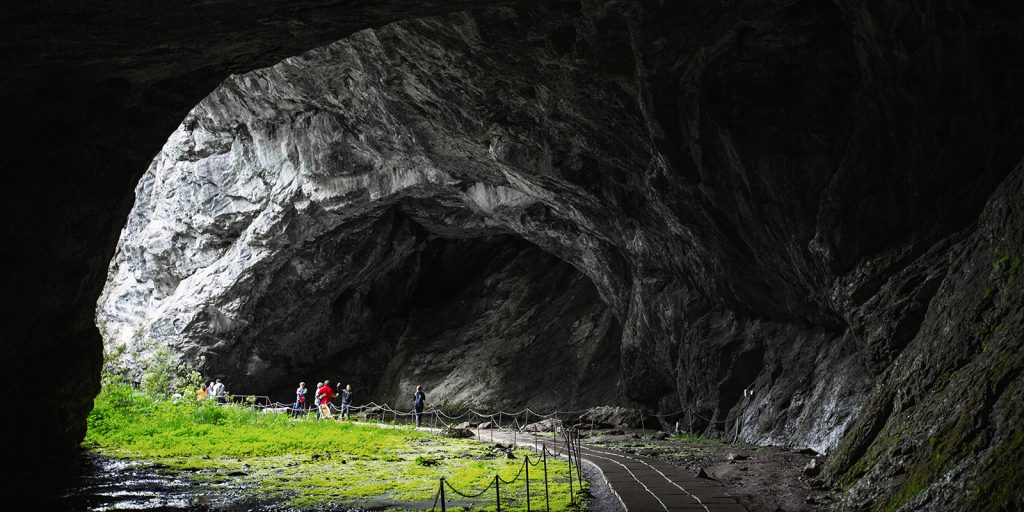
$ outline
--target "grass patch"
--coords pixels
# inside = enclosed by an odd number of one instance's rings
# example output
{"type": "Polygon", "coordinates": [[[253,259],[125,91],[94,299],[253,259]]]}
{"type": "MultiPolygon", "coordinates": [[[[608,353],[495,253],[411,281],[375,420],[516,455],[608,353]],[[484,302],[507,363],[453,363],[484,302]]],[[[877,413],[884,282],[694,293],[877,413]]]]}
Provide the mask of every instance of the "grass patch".
{"type": "MultiPolygon", "coordinates": [[[[114,383],[104,387],[89,418],[89,428],[83,446],[103,455],[144,460],[160,464],[173,473],[213,489],[229,489],[266,502],[303,509],[327,509],[347,506],[422,509],[432,505],[441,476],[459,489],[474,493],[490,485],[496,473],[508,481],[516,476],[528,451],[516,451],[514,460],[497,456],[487,445],[475,441],[440,438],[429,432],[404,428],[381,428],[357,423],[295,419],[279,414],[266,414],[241,405],[226,405],[183,399],[173,401],[142,393],[127,385],[114,383]]],[[[568,465],[562,460],[548,459],[552,510],[569,509],[568,465]]],[[[526,510],[525,485],[522,478],[510,485],[501,484],[502,510],[526,510]]],[[[493,490],[473,502],[452,500],[450,510],[472,506],[474,511],[494,509],[493,490]]],[[[531,489],[535,507],[543,503],[543,480],[539,468],[531,468],[531,489]]]]}

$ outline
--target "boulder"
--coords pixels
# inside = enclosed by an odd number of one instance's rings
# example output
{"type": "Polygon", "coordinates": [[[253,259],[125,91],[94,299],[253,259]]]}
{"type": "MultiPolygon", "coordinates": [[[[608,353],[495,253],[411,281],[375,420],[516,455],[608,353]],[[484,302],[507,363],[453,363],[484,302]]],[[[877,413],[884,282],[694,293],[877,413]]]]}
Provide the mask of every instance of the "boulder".
{"type": "Polygon", "coordinates": [[[816,458],[810,461],[803,469],[803,475],[810,477],[815,477],[821,473],[821,468],[816,458]]]}
{"type": "Polygon", "coordinates": [[[523,431],[530,432],[553,432],[561,428],[562,422],[559,420],[554,418],[550,418],[541,421],[529,424],[523,427],[523,431]]]}
{"type": "Polygon", "coordinates": [[[643,426],[642,419],[644,415],[640,409],[633,409],[621,407],[602,406],[593,408],[578,417],[578,423],[585,425],[592,425],[597,428],[639,428],[643,426]]]}
{"type": "Polygon", "coordinates": [[[469,438],[474,437],[475,434],[470,430],[466,428],[462,428],[456,427],[448,426],[441,429],[440,435],[451,438],[469,438]]]}
{"type": "Polygon", "coordinates": [[[358,413],[359,416],[366,419],[379,419],[385,410],[383,407],[377,406],[372,406],[364,409],[358,413]]]}

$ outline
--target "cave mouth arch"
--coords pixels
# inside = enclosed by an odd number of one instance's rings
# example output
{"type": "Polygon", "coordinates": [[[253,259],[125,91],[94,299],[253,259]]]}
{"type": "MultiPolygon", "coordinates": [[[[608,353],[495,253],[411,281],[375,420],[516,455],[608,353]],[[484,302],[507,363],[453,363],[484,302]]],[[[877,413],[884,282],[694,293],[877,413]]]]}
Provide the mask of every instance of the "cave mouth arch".
{"type": "MultiPolygon", "coordinates": [[[[160,315],[124,316],[121,301],[139,295],[108,293],[100,303],[97,317],[115,333],[135,324],[135,342],[139,331],[173,347],[204,376],[223,378],[235,393],[266,395],[286,403],[299,380],[310,383],[327,378],[339,385],[353,384],[359,400],[404,404],[411,388],[423,384],[437,405],[548,409],[627,404],[622,385],[620,323],[589,278],[574,266],[512,232],[480,225],[471,213],[435,201],[416,199],[380,206],[317,236],[264,255],[265,260],[238,273],[232,261],[220,261],[218,267],[235,279],[196,302],[176,288],[209,290],[201,281],[221,278],[205,269],[183,279],[165,279],[177,263],[168,259],[163,267],[131,268],[132,262],[154,261],[144,246],[113,262],[111,291],[119,291],[118,276],[147,274],[149,290],[172,282],[175,290],[163,292],[158,300],[127,309],[136,312],[156,304],[160,315]]],[[[233,238],[232,246],[249,243],[232,230],[215,230],[217,236],[233,238]]],[[[139,353],[138,365],[146,365],[146,354],[139,353]]]]}
{"type": "MultiPolygon", "coordinates": [[[[548,179],[562,169],[612,180],[634,164],[602,155],[623,137],[590,130],[591,141],[579,137],[591,120],[553,115],[550,109],[564,109],[562,102],[492,78],[511,63],[495,60],[504,50],[478,44],[482,28],[472,15],[414,20],[365,31],[264,68],[228,78],[184,118],[137,185],[135,204],[122,234],[97,311],[108,345],[149,339],[168,344],[203,372],[233,380],[236,392],[289,394],[297,381],[326,377],[340,382],[348,371],[362,391],[378,399],[396,399],[414,376],[449,400],[524,406],[528,397],[545,397],[539,405],[622,404],[621,324],[631,275],[621,252],[595,226],[597,200],[584,188],[565,189],[548,179]],[[432,52],[433,44],[407,45],[409,39],[436,40],[480,65],[443,81],[408,62],[444,64],[454,56],[432,52]],[[521,376],[525,367],[535,367],[530,348],[543,349],[551,377],[521,376]],[[522,119],[495,118],[495,89],[502,91],[500,112],[516,110],[522,119]]],[[[609,84],[587,80],[570,91],[580,101],[626,93],[609,84]]],[[[627,126],[631,111],[602,113],[601,121],[627,126]]],[[[534,28],[516,25],[517,37],[526,37],[534,28]]],[[[505,71],[519,77],[526,60],[505,71]]],[[[552,75],[551,91],[561,87],[562,75],[552,75]]]]}
{"type": "MultiPolygon", "coordinates": [[[[295,325],[315,325],[317,333],[307,330],[306,342],[293,341],[288,344],[308,347],[306,356],[284,361],[268,375],[282,375],[264,391],[287,398],[298,381],[330,379],[340,386],[351,383],[360,391],[360,399],[404,405],[414,386],[422,385],[431,392],[433,402],[455,407],[467,405],[501,408],[557,408],[622,403],[620,356],[621,327],[589,278],[569,264],[513,234],[485,234],[456,238],[434,235],[396,208],[377,221],[392,226],[387,238],[392,256],[387,262],[368,261],[354,274],[359,277],[337,276],[346,284],[327,288],[329,293],[296,309],[308,314],[252,330],[262,339],[288,339],[295,325]]],[[[281,299],[268,293],[261,302],[267,304],[266,318],[281,318],[270,311],[281,299]]],[[[253,376],[253,383],[268,381],[267,376],[253,376]]],[[[280,356],[267,356],[273,362],[280,356]]]]}

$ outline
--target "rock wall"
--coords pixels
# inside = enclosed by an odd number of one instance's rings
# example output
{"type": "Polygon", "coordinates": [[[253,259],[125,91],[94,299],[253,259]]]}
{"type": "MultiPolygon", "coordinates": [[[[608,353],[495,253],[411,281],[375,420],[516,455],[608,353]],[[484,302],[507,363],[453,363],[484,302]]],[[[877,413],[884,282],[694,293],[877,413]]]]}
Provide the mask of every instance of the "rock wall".
{"type": "MultiPolygon", "coordinates": [[[[614,397],[678,415],[683,424],[756,442],[804,444],[835,452],[828,473],[846,489],[850,508],[1010,509],[1021,506],[1019,453],[1020,319],[1018,268],[1019,179],[1011,176],[1024,138],[1024,38],[1020,5],[863,2],[589,2],[528,5],[399,23],[360,34],[270,68],[231,78],[189,115],[144,176],[99,309],[112,336],[142,335],[168,341],[212,371],[230,371],[239,383],[287,379],[285,368],[344,367],[347,357],[378,346],[379,394],[400,393],[409,367],[461,368],[493,379],[458,347],[498,329],[511,340],[536,329],[553,341],[557,367],[622,381],[614,397]],[[445,252],[458,246],[472,272],[433,311],[416,293],[435,271],[448,276],[445,252]],[[550,281],[567,283],[548,306],[529,308],[550,281]],[[291,333],[305,344],[323,342],[312,355],[295,356],[291,333]],[[486,321],[461,316],[485,306],[503,313],[486,321]],[[566,313],[582,326],[568,335],[555,329],[566,313]],[[290,329],[270,330],[283,322],[267,313],[292,311],[290,329]],[[522,266],[551,268],[543,279],[522,266]],[[439,314],[455,323],[443,334],[439,314]]],[[[32,378],[55,371],[67,376],[66,400],[52,417],[54,446],[70,446],[79,434],[100,359],[88,315],[135,170],[193,104],[228,72],[244,71],[328,41],[329,19],[297,4],[282,23],[243,8],[231,12],[228,35],[205,17],[217,8],[171,18],[181,42],[203,33],[203,51],[147,43],[103,45],[85,60],[56,47],[4,77],[4,111],[18,128],[13,155],[17,179],[4,218],[33,221],[8,237],[16,254],[12,288],[21,298],[12,360],[33,362],[7,373],[18,396],[32,378]],[[117,69],[127,63],[138,73],[124,78],[117,69]]],[[[385,6],[346,18],[360,28],[397,15],[385,6]]],[[[567,389],[545,399],[590,401],[601,399],[567,389]]],[[[576,391],[611,384],[585,377],[567,380],[576,391]]],[[[83,40],[47,27],[56,42],[83,40]]],[[[442,8],[425,2],[421,15],[442,8]]]]}
{"type": "Polygon", "coordinates": [[[492,86],[496,52],[484,53],[475,21],[466,16],[402,23],[366,32],[267,69],[233,78],[202,102],[185,120],[138,185],[137,202],[122,236],[98,314],[111,347],[168,343],[202,371],[227,377],[237,391],[264,393],[290,389],[298,379],[315,380],[316,372],[354,381],[373,400],[404,398],[414,377],[435,388],[435,400],[482,405],[570,406],[600,396],[600,402],[619,403],[623,395],[617,382],[619,322],[576,269],[529,244],[530,250],[513,255],[495,254],[499,246],[522,244],[522,237],[580,236],[525,227],[527,209],[545,212],[537,198],[509,184],[510,166],[491,155],[501,141],[481,142],[481,121],[487,118],[488,98],[472,89],[492,86]],[[492,63],[489,69],[470,68],[438,81],[437,73],[452,57],[466,63],[492,63]],[[429,299],[432,289],[450,289],[449,311],[429,299]],[[577,389],[600,374],[604,390],[577,389]],[[530,272],[510,275],[502,262],[530,272]],[[468,48],[464,55],[453,55],[453,42],[468,48]],[[577,376],[569,381],[552,383],[568,373],[577,376]],[[466,317],[469,310],[484,318],[466,317]]]}
{"type": "Polygon", "coordinates": [[[50,490],[55,473],[65,467],[62,460],[78,449],[100,380],[103,352],[94,312],[120,232],[133,203],[132,191],[150,162],[185,115],[230,74],[250,71],[366,28],[405,18],[456,11],[504,2],[488,0],[401,1],[397,0],[358,0],[341,3],[269,0],[258,4],[239,0],[187,3],[79,2],[43,1],[5,4],[0,41],[0,113],[3,123],[5,185],[0,192],[0,215],[9,220],[2,225],[5,304],[0,341],[0,388],[33,404],[32,414],[14,414],[9,423],[15,443],[9,456],[25,463],[19,475],[34,478],[39,486],[50,490]]]}
{"type": "MultiPolygon", "coordinates": [[[[918,26],[909,7],[898,24],[932,52],[895,52],[905,44],[856,7],[811,3],[750,7],[751,22],[717,17],[691,19],[692,5],[619,6],[585,2],[580,9],[499,9],[406,21],[363,32],[269,68],[231,78],[190,113],[144,176],[98,311],[115,343],[139,335],[171,343],[208,372],[223,373],[241,386],[278,385],[313,367],[324,374],[348,374],[377,398],[401,399],[409,385],[428,383],[438,401],[493,406],[528,404],[535,397],[553,406],[632,402],[667,414],[693,428],[761,443],[798,444],[838,453],[831,467],[834,480],[850,487],[850,506],[1006,502],[1014,497],[955,494],[938,481],[952,468],[974,463],[964,450],[943,452],[943,464],[883,450],[948,411],[903,360],[936,356],[932,372],[976,363],[983,378],[1000,375],[977,407],[1000,400],[1020,375],[978,360],[978,352],[950,359],[944,348],[957,340],[933,318],[958,300],[949,291],[979,287],[956,271],[957,254],[984,259],[977,237],[1002,228],[978,213],[1012,195],[1013,140],[1022,133],[1019,121],[994,108],[991,95],[1008,90],[1011,71],[984,68],[977,56],[998,32],[967,32],[954,41],[934,26],[918,26]],[[900,388],[921,410],[894,425],[892,397],[900,388]],[[958,66],[992,74],[988,80],[969,80],[958,66]],[[551,362],[540,383],[524,367],[537,370],[537,361],[551,362]],[[937,74],[941,79],[919,90],[916,76],[937,74]]],[[[1010,342],[990,348],[1015,369],[1021,360],[1019,347],[1010,342]]],[[[1012,433],[976,441],[991,451],[1014,445],[1012,433]]],[[[985,472],[962,470],[954,480],[961,489],[980,482],[985,472]]],[[[1020,333],[1020,323],[1011,316],[1006,332],[1020,333]]],[[[999,417],[1020,417],[1011,403],[999,417]]],[[[1019,258],[1008,244],[1005,266],[1019,258]]],[[[979,325],[979,319],[959,317],[952,322],[979,325]]]]}

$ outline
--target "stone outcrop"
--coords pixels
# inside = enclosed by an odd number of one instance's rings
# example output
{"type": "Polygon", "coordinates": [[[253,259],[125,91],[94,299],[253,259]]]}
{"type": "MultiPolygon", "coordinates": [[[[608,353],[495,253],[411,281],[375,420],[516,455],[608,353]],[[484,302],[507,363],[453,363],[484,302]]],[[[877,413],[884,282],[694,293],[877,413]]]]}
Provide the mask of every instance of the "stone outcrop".
{"type": "Polygon", "coordinates": [[[103,357],[101,338],[96,326],[95,299],[101,293],[119,233],[132,206],[132,192],[144,170],[186,114],[229,75],[263,67],[357,31],[399,19],[454,11],[494,4],[491,0],[418,1],[360,0],[338,3],[269,0],[258,4],[238,0],[210,3],[69,3],[57,0],[5,5],[1,23],[0,111],[4,117],[5,185],[0,192],[0,214],[10,221],[3,224],[4,310],[4,328],[0,333],[0,387],[11,395],[46,404],[11,420],[14,458],[26,462],[25,470],[42,469],[48,487],[60,460],[78,449],[100,380],[103,357]]]}
{"type": "MultiPolygon", "coordinates": [[[[659,411],[668,422],[755,442],[809,446],[822,453],[841,447],[831,474],[851,487],[851,503],[954,503],[963,498],[939,485],[917,488],[977,459],[961,450],[942,454],[949,461],[932,470],[920,454],[908,480],[877,478],[898,457],[874,452],[926,424],[941,407],[901,361],[926,354],[941,358],[930,367],[959,367],[979,354],[943,355],[945,324],[934,316],[957,301],[946,290],[960,289],[955,254],[990,257],[977,237],[1004,236],[1005,225],[976,216],[999,182],[1013,195],[1012,160],[996,156],[980,163],[972,180],[956,171],[965,155],[917,135],[958,114],[939,90],[918,97],[907,113],[928,107],[931,116],[903,129],[914,143],[899,148],[876,136],[901,90],[886,55],[874,53],[834,34],[840,28],[873,38],[833,6],[794,9],[766,22],[708,29],[713,44],[694,56],[659,33],[658,21],[679,15],[668,6],[620,10],[585,4],[582,11],[500,9],[395,23],[228,80],[188,115],[142,180],[98,311],[114,344],[142,336],[171,344],[206,372],[223,374],[242,387],[286,385],[311,371],[353,379],[374,398],[402,403],[412,385],[425,383],[434,402],[451,405],[575,407],[627,401],[659,411]],[[893,390],[913,389],[908,400],[930,404],[905,424],[891,425],[893,390]],[[919,184],[913,189],[881,172],[896,173],[919,184]]],[[[979,139],[956,125],[951,130],[980,151],[1004,155],[1001,137],[979,139]]],[[[1018,375],[1010,371],[1007,381],[989,386],[997,402],[1018,375]]],[[[1021,359],[1017,346],[994,349],[1013,362],[1021,359]]],[[[970,470],[956,484],[979,482],[984,473],[970,470]]],[[[1005,434],[984,447],[1013,446],[1005,434]]],[[[963,93],[980,102],[983,90],[963,93]]]]}
{"type": "MultiPolygon", "coordinates": [[[[620,321],[599,296],[612,294],[578,272],[604,273],[606,262],[587,266],[583,259],[603,242],[550,213],[552,208],[575,210],[594,199],[581,196],[563,205],[555,195],[527,184],[534,177],[500,155],[516,144],[491,111],[513,109],[490,98],[499,61],[513,41],[488,41],[472,16],[457,15],[390,25],[290,59],[277,66],[230,79],[189,114],[139,183],[136,204],[124,230],[98,314],[110,344],[169,343],[204,373],[226,376],[235,388],[261,393],[293,387],[295,379],[314,380],[319,372],[333,379],[353,380],[366,398],[404,404],[414,384],[426,385],[434,402],[541,408],[599,401],[618,402],[620,321]],[[549,253],[572,255],[569,264],[549,253]],[[463,70],[448,62],[475,63],[463,70]],[[437,74],[451,68],[444,82],[437,74]]],[[[583,119],[548,133],[550,146],[570,146],[583,119]]],[[[533,103],[533,119],[564,99],[554,93],[533,103]]],[[[559,69],[548,87],[572,86],[559,69]]],[[[611,140],[576,141],[595,148],[611,140]]],[[[608,118],[628,123],[627,112],[608,118]]],[[[606,115],[592,105],[589,115],[606,115]]]]}
{"type": "MultiPolygon", "coordinates": [[[[1020,7],[850,2],[845,3],[588,2],[519,6],[401,22],[353,36],[266,69],[232,77],[190,113],[143,177],[99,310],[113,339],[149,338],[172,344],[195,363],[247,385],[282,383],[297,372],[355,372],[352,366],[382,370],[361,376],[361,391],[399,399],[411,381],[429,382],[454,401],[472,397],[500,406],[504,395],[537,395],[551,405],[612,403],[653,409],[684,426],[754,442],[792,444],[830,453],[826,477],[844,486],[850,508],[978,509],[1020,506],[1021,347],[1020,286],[1020,141],[1024,138],[1020,7]],[[544,384],[518,380],[518,363],[557,377],[544,384]],[[552,357],[520,359],[543,348],[552,357]],[[469,377],[447,382],[451,370],[469,377]]],[[[67,344],[46,362],[68,379],[68,399],[53,417],[66,447],[79,433],[100,358],[84,305],[96,296],[122,206],[134,174],[197,100],[224,77],[329,41],[318,28],[289,23],[290,30],[315,36],[237,46],[210,41],[211,52],[168,51],[197,66],[143,83],[96,71],[97,62],[122,62],[115,44],[81,62],[98,97],[63,96],[40,75],[12,73],[33,89],[24,95],[73,114],[10,109],[19,128],[16,176],[29,181],[36,168],[76,170],[68,183],[50,179],[12,188],[9,219],[39,219],[44,239],[27,227],[11,238],[25,267],[48,272],[19,272],[12,289],[26,298],[18,316],[28,319],[9,360],[41,360],[44,348],[67,344]],[[85,139],[55,151],[39,140],[85,139]],[[51,126],[75,126],[77,131],[53,135],[51,126]]],[[[315,18],[300,4],[293,19],[315,18]]],[[[9,373],[16,382],[32,368],[9,373]]]]}
{"type": "MultiPolygon", "coordinates": [[[[640,428],[644,426],[644,411],[637,409],[633,409],[622,407],[599,406],[591,409],[579,416],[577,424],[583,427],[600,428],[622,427],[635,428],[640,428]]],[[[651,414],[647,412],[647,418],[653,421],[651,414]]]]}

